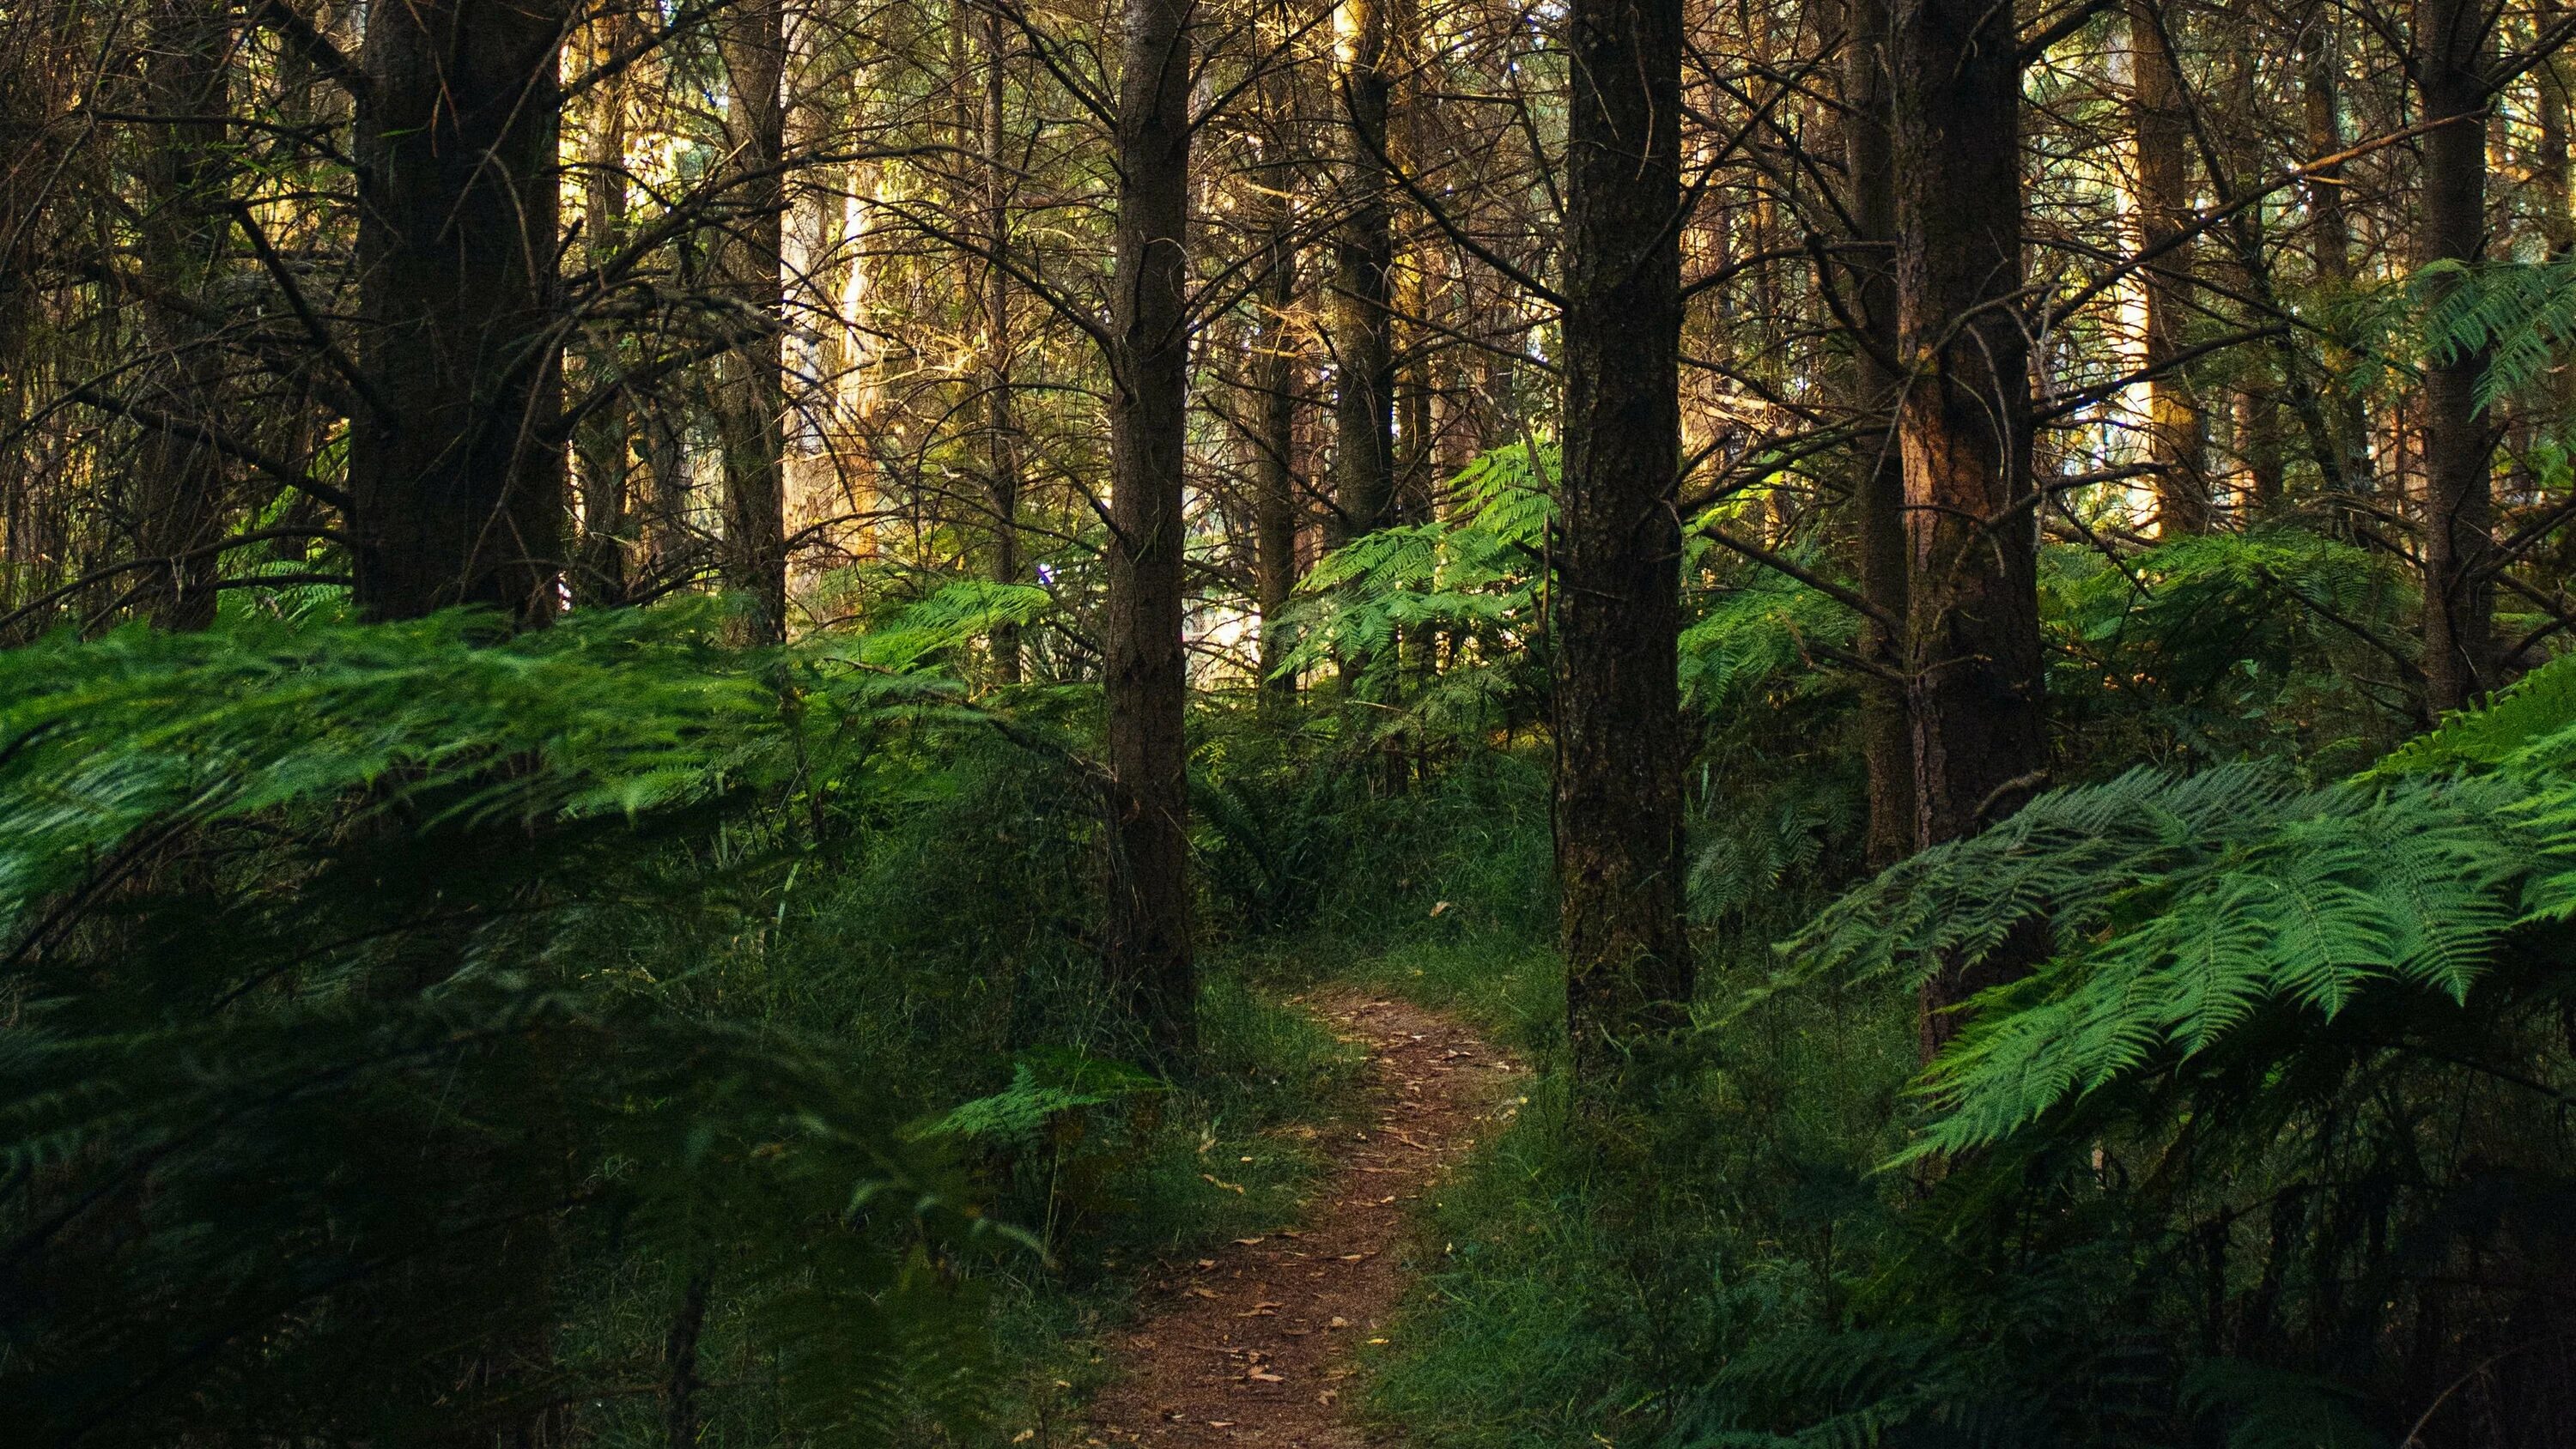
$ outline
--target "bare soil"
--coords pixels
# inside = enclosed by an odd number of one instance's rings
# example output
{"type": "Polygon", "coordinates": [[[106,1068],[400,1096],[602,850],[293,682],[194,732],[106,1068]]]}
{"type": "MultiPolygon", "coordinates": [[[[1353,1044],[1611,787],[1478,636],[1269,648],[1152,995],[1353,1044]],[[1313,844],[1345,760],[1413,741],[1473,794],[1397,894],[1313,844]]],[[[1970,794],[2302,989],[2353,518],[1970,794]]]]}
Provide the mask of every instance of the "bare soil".
{"type": "Polygon", "coordinates": [[[1410,1275],[1409,1255],[1425,1249],[1410,1231],[1410,1210],[1505,1112],[1522,1068],[1462,1025],[1412,1004],[1353,990],[1333,989],[1295,1000],[1368,1051],[1366,1126],[1341,1129],[1333,1175],[1296,1226],[1239,1241],[1204,1258],[1155,1264],[1140,1292],[1141,1317],[1109,1343],[1116,1376],[1091,1407],[1087,1443],[1095,1445],[1263,1446],[1267,1449],[1358,1449],[1390,1442],[1357,1423],[1347,1400],[1361,1346],[1386,1341],[1387,1324],[1410,1275]]]}

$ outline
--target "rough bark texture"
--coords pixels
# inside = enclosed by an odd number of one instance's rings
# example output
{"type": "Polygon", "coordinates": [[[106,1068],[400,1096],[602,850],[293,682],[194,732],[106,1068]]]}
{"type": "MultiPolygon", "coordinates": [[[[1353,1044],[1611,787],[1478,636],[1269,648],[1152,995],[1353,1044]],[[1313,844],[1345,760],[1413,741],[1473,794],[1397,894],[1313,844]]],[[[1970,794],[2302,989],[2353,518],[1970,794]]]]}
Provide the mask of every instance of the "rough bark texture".
{"type": "Polygon", "coordinates": [[[2177,361],[2187,346],[2187,331],[2194,308],[2193,246],[2174,243],[2193,219],[2190,191],[2189,118],[2160,0],[2131,0],[2129,11],[2133,81],[2132,116],[2141,240],[2146,251],[2167,248],[2142,274],[2145,309],[2142,367],[2147,371],[2150,458],[2160,469],[2154,479],[2159,531],[2168,536],[2206,531],[2210,521],[2210,492],[2205,467],[2207,424],[2197,393],[2177,361]]]}
{"type": "Polygon", "coordinates": [[[1193,1051],[1195,991],[1187,877],[1182,568],[1184,548],[1184,451],[1187,401],[1186,234],[1189,148],[1190,0],[1126,0],[1117,132],[1119,186],[1114,273],[1111,538],[1105,670],[1111,811],[1107,955],[1114,983],[1131,1001],[1156,1050],[1173,1062],[1193,1051]]]}
{"type": "MultiPolygon", "coordinates": [[[[146,436],[136,468],[136,547],[141,558],[167,560],[142,578],[140,603],[147,616],[164,629],[202,629],[215,621],[219,556],[208,550],[223,537],[227,474],[222,457],[201,435],[157,428],[146,436]]],[[[156,297],[196,298],[206,295],[222,256],[230,222],[220,209],[227,167],[222,158],[226,127],[221,121],[171,120],[150,126],[140,170],[146,200],[136,231],[138,261],[156,297]]],[[[229,19],[221,7],[196,0],[162,0],[151,13],[151,43],[143,81],[152,111],[176,119],[227,115],[229,19]]],[[[202,317],[172,306],[154,306],[148,324],[160,356],[155,372],[158,411],[209,428],[221,425],[221,356],[202,317]]]]}
{"type": "MultiPolygon", "coordinates": [[[[1896,205],[1889,67],[1890,13],[1887,0],[1847,0],[1844,138],[1856,240],[1867,247],[1854,269],[1858,318],[1866,332],[1854,358],[1856,403],[1874,423],[1857,439],[1854,482],[1858,573],[1862,594],[1891,620],[1902,621],[1908,612],[1903,458],[1892,423],[1903,380],[1890,364],[1898,347],[1895,273],[1896,205]]],[[[1866,859],[1881,869],[1911,851],[1916,831],[1912,752],[1904,688],[1896,682],[1872,680],[1863,698],[1861,723],[1869,793],[1866,859]]],[[[1873,622],[1864,625],[1865,656],[1888,670],[1902,672],[1904,647],[1901,630],[1873,622]]]]}
{"type": "Polygon", "coordinates": [[[1346,215],[1334,238],[1335,274],[1330,330],[1335,364],[1334,543],[1338,545],[1388,523],[1394,503],[1393,408],[1394,373],[1390,301],[1393,248],[1386,168],[1380,159],[1387,144],[1390,84],[1386,66],[1387,0],[1341,0],[1343,15],[1338,87],[1344,115],[1341,186],[1346,215]]]}
{"type": "MultiPolygon", "coordinates": [[[[2025,334],[2006,301],[2021,286],[2020,75],[2013,7],[1980,0],[1899,0],[1894,45],[1900,354],[1911,374],[1900,422],[1906,472],[1910,574],[1908,633],[1919,847],[1969,834],[2026,794],[2044,761],[2033,513],[2028,472],[2028,385],[2025,334]]],[[[1956,1030],[1948,1008],[2015,964],[2006,952],[1979,973],[1944,972],[1923,993],[1923,1046],[1928,1055],[1956,1030]]]]}
{"type": "Polygon", "coordinates": [[[1575,0],[1568,14],[1570,72],[1561,508],[1554,560],[1555,767],[1554,826],[1570,1025],[1579,1072],[1596,1077],[1618,1060],[1620,1042],[1684,1020],[1694,969],[1682,919],[1681,744],[1678,693],[1679,250],[1678,245],[1681,0],[1575,0]]]}
{"type": "Polygon", "coordinates": [[[557,59],[566,19],[564,0],[416,0],[375,12],[361,58],[369,82],[357,114],[360,298],[365,330],[359,364],[372,396],[352,426],[349,472],[358,606],[372,618],[412,617],[460,602],[493,606],[533,623],[554,610],[564,498],[563,451],[546,440],[561,405],[558,354],[548,339],[555,309],[560,96],[557,59]]]}
{"type": "MultiPolygon", "coordinates": [[[[1012,324],[1010,279],[1002,263],[1010,243],[1008,213],[1011,200],[1011,174],[1006,154],[1005,111],[1008,53],[999,6],[985,6],[979,14],[983,56],[980,130],[985,241],[990,253],[983,265],[979,297],[987,360],[984,430],[988,493],[993,516],[992,578],[997,584],[1017,584],[1021,574],[1018,510],[1021,488],[1019,449],[1012,408],[1015,337],[1012,324]]],[[[995,678],[1006,686],[1021,680],[1021,648],[1017,625],[997,625],[989,641],[995,678]]]]}
{"type": "Polygon", "coordinates": [[[720,360],[717,415],[723,466],[722,581],[735,600],[734,633],[740,643],[773,643],[785,635],[784,465],[786,449],[785,344],[781,258],[785,209],[784,140],[785,17],[781,0],[739,0],[727,17],[719,36],[729,93],[725,135],[739,179],[727,197],[737,214],[719,248],[717,270],[721,283],[742,310],[740,341],[720,360]]]}
{"type": "MultiPolygon", "coordinates": [[[[2424,396],[2424,441],[2427,487],[2420,548],[2424,572],[2423,662],[2429,708],[2437,712],[2462,708],[2494,683],[2493,584],[2485,571],[2493,544],[2492,456],[2497,434],[2476,403],[2476,388],[2487,361],[2482,348],[2427,365],[2424,396]]],[[[2485,8],[2478,0],[2425,0],[2417,8],[2415,61],[2424,117],[2439,124],[2423,138],[2422,261],[2479,261],[2486,243],[2486,111],[2493,94],[2487,76],[2488,41],[2485,8]]]]}

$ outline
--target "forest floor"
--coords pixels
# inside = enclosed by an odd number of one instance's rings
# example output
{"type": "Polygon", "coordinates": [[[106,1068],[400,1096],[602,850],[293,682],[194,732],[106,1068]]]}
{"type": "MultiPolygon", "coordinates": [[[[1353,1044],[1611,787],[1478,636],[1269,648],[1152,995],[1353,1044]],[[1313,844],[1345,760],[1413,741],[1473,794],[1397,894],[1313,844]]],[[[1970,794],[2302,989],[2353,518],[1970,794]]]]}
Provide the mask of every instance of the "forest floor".
{"type": "Polygon", "coordinates": [[[1412,1208],[1511,1110],[1521,1065],[1454,1020],[1407,1002],[1353,988],[1326,988],[1292,1000],[1368,1052],[1363,1127],[1345,1129],[1330,1176],[1297,1226],[1239,1240],[1207,1257],[1155,1264],[1140,1287],[1138,1320],[1108,1341],[1113,1378],[1091,1406],[1089,1445],[1263,1446],[1267,1449],[1360,1449],[1388,1441],[1359,1423],[1347,1394],[1363,1346],[1386,1343],[1392,1314],[1407,1285],[1411,1251],[1437,1251],[1414,1237],[1412,1208]]]}

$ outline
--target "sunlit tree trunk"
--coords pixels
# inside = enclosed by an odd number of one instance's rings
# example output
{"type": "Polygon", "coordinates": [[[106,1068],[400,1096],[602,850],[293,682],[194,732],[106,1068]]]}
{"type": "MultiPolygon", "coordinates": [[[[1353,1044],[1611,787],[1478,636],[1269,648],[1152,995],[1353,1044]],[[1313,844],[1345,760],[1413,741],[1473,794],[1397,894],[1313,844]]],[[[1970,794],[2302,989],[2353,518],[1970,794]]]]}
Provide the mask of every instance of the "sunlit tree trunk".
{"type": "Polygon", "coordinates": [[[2150,459],[2160,469],[2154,477],[2158,527],[2166,537],[2205,531],[2211,519],[2206,461],[2207,422],[2193,383],[2177,361],[2185,350],[2196,290],[2191,274],[2196,248],[2176,241],[2192,221],[2189,157],[2189,117],[2161,0],[2131,0],[2129,11],[2133,79],[2132,118],[2141,236],[2145,250],[2166,249],[2142,271],[2145,307],[2143,364],[2148,373],[2150,459]]]}
{"type": "Polygon", "coordinates": [[[1559,530],[1554,544],[1555,840],[1570,1030],[1579,1073],[1596,1078],[1615,1068],[1623,1041],[1683,1022],[1695,979],[1682,913],[1682,746],[1678,697],[1679,545],[1679,114],[1682,0],[1574,0],[1567,17],[1570,86],[1563,356],[1565,367],[1559,530]]]}
{"type": "Polygon", "coordinates": [[[786,199],[784,156],[786,29],[782,0],[738,0],[722,22],[718,40],[727,82],[726,138],[737,177],[727,196],[734,214],[717,249],[716,270],[722,286],[742,310],[740,339],[719,361],[717,416],[723,471],[722,580],[735,605],[733,632],[742,643],[773,643],[785,634],[784,464],[786,451],[785,346],[781,257],[786,199]]]}
{"type": "MultiPolygon", "coordinates": [[[[2487,360],[2483,349],[2466,349],[2426,365],[2423,440],[2427,478],[2420,551],[2423,563],[2423,655],[2428,707],[2437,712],[2462,708],[2495,683],[2494,586],[2487,570],[2493,544],[2492,458],[2497,432],[2477,405],[2476,390],[2487,360]]],[[[2424,118],[2435,127],[2423,138],[2422,261],[2476,262],[2486,253],[2486,111],[2491,100],[2489,15],[2481,0],[2423,0],[2417,7],[2414,63],[2424,118]]]]}
{"type": "Polygon", "coordinates": [[[550,336],[557,294],[559,49],[568,24],[564,0],[418,0],[373,11],[361,59],[368,80],[357,111],[359,297],[365,334],[359,362],[371,396],[351,427],[349,468],[358,606],[373,618],[413,617],[453,603],[489,605],[531,623],[555,609],[564,498],[564,453],[548,439],[560,408],[559,353],[550,336]]]}
{"type": "Polygon", "coordinates": [[[1187,250],[1192,52],[1189,0],[1126,0],[1116,132],[1118,186],[1112,331],[1112,487],[1105,673],[1111,810],[1107,956],[1114,983],[1133,1005],[1154,1049],[1169,1063],[1194,1051],[1196,987],[1189,917],[1183,615],[1184,481],[1188,381],[1187,250]]]}
{"type": "MultiPolygon", "coordinates": [[[[2010,301],[2021,285],[2020,65],[2013,7],[1980,0],[1898,0],[1893,50],[1900,357],[1909,369],[1900,427],[1906,474],[1910,581],[1908,632],[1919,847],[1970,834],[2028,794],[2045,762],[2032,485],[2028,470],[2028,379],[2025,334],[2010,301]]],[[[1957,1029],[1950,1008],[2014,963],[2006,954],[1977,973],[1945,970],[1925,985],[1922,1002],[1922,1050],[1936,1051],[1957,1029]]]]}

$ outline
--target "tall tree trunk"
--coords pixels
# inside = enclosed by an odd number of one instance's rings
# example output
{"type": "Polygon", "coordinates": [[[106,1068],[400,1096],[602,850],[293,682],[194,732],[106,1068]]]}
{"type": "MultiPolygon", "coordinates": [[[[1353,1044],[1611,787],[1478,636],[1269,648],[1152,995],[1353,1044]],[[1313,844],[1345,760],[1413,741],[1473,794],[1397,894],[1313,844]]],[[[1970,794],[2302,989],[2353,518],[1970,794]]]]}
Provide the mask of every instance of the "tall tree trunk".
{"type": "Polygon", "coordinates": [[[1679,560],[1679,122],[1683,0],[1573,0],[1568,15],[1570,65],[1561,502],[1554,561],[1555,769],[1554,828],[1570,1030],[1579,1074],[1599,1078],[1620,1060],[1619,1042],[1685,1021],[1695,973],[1682,917],[1682,745],[1678,696],[1679,560]]]}
{"type": "Polygon", "coordinates": [[[1167,1064],[1195,1050],[1195,979],[1189,916],[1182,569],[1185,543],[1184,479],[1188,376],[1187,217],[1190,148],[1191,0],[1126,0],[1116,132],[1118,191],[1114,273],[1111,534],[1105,680],[1111,800],[1108,968],[1167,1064]]]}
{"type": "Polygon", "coordinates": [[[1392,228],[1384,154],[1388,143],[1390,80],[1387,66],[1388,0],[1340,0],[1344,18],[1338,81],[1343,112],[1341,174],[1345,216],[1335,234],[1336,275],[1331,310],[1332,346],[1336,366],[1333,543],[1337,546],[1386,524],[1394,503],[1393,410],[1394,370],[1391,319],[1392,228]]]}
{"type": "MultiPolygon", "coordinates": [[[[981,138],[983,229],[990,254],[982,269],[980,300],[988,361],[984,416],[988,492],[993,516],[992,577],[997,584],[1018,584],[1021,572],[1018,514],[1021,490],[1020,461],[1012,407],[1015,338],[1012,327],[1010,279],[1001,261],[1010,243],[1008,220],[1011,180],[1006,154],[1005,109],[1008,54],[999,5],[981,8],[982,83],[981,138]]],[[[989,641],[995,677],[1002,685],[1017,684],[1022,676],[1020,638],[1015,624],[997,625],[989,641]]]]}
{"type": "Polygon", "coordinates": [[[737,213],[720,244],[716,268],[720,283],[742,309],[744,336],[720,359],[717,415],[723,467],[722,582],[738,608],[732,626],[738,643],[778,643],[785,635],[784,463],[786,450],[785,327],[781,263],[786,195],[784,160],[786,29],[782,0],[739,0],[721,25],[719,44],[729,90],[726,137],[738,179],[727,195],[737,213]]]}
{"type": "MultiPolygon", "coordinates": [[[[576,603],[614,605],[627,598],[634,411],[631,399],[622,397],[593,411],[577,428],[574,444],[583,538],[571,584],[576,603]]],[[[582,177],[587,251],[595,264],[607,262],[625,242],[628,177],[625,164],[628,133],[626,77],[620,73],[595,88],[583,146],[586,168],[582,177]]],[[[592,332],[578,353],[585,384],[593,388],[611,384],[623,368],[614,333],[592,332]]],[[[622,14],[593,21],[593,64],[605,64],[640,37],[636,18],[622,14]]]]}
{"type": "MultiPolygon", "coordinates": [[[[144,79],[148,108],[166,119],[150,126],[141,177],[146,200],[137,229],[138,262],[156,296],[206,302],[225,248],[223,122],[186,119],[226,116],[230,19],[222,6],[203,0],[158,0],[151,14],[151,40],[144,79]]],[[[143,559],[164,560],[145,577],[140,606],[159,627],[181,630],[203,629],[215,621],[219,556],[206,550],[221,538],[226,512],[226,469],[221,455],[199,435],[157,428],[147,433],[136,469],[136,548],[143,559]]],[[[162,358],[160,410],[176,419],[208,426],[221,425],[220,357],[203,318],[174,306],[155,306],[148,322],[162,358]]]]}
{"type": "MultiPolygon", "coordinates": [[[[1892,422],[1903,380],[1890,364],[1898,348],[1894,253],[1897,231],[1889,62],[1890,16],[1888,0],[1847,0],[1844,134],[1855,239],[1866,248],[1854,270],[1860,321],[1867,334],[1854,349],[1856,405],[1870,421],[1855,443],[1855,494],[1858,571],[1862,595],[1893,621],[1907,616],[1907,558],[1903,461],[1892,422]]],[[[1873,868],[1884,868],[1911,851],[1916,830],[1912,751],[1903,684],[1875,678],[1864,689],[1861,724],[1869,795],[1866,858],[1873,868]]],[[[1873,620],[1864,626],[1865,657],[1894,674],[1903,670],[1904,647],[1901,630],[1873,620]]]]}
{"type": "MultiPolygon", "coordinates": [[[[2461,709],[2495,683],[2496,653],[2492,635],[2493,583],[2486,573],[2493,545],[2492,457],[2496,433],[2477,405],[2476,388],[2486,364],[2486,352],[2469,349],[2426,369],[2424,439],[2427,485],[2421,551],[2424,574],[2423,660],[2429,708],[2437,712],[2461,709]]],[[[2487,109],[2491,98],[2487,12],[2482,0],[2421,0],[2416,13],[2416,68],[2424,118],[2435,126],[2423,139],[2422,261],[2475,262],[2485,253],[2487,109]]]]}
{"type": "MultiPolygon", "coordinates": [[[[2576,249],[2576,214],[2571,214],[2571,168],[2569,104],[2565,75],[2560,58],[2553,54],[2535,66],[2535,153],[2532,177],[2538,224],[2550,255],[2559,258],[2576,249]]],[[[2544,21],[2558,19],[2564,12],[2555,4],[2543,6],[2544,21]]]]}
{"type": "MultiPolygon", "coordinates": [[[[1907,491],[1910,570],[1908,650],[1919,847],[1971,834],[2034,785],[2045,760],[2036,582],[2036,529],[2028,465],[2029,398],[2025,332],[2009,308],[2021,284],[2020,73],[2014,7],[1981,0],[1898,0],[1894,52],[1900,355],[1911,373],[1900,418],[1907,491]]],[[[1925,985],[1922,998],[1922,1047],[1929,1055],[1956,1033],[1954,1005],[2014,964],[2005,958],[1975,973],[1947,969],[1925,985]]]]}
{"type": "Polygon", "coordinates": [[[2168,537],[2205,531],[2210,521],[2210,494],[2205,464],[2207,423],[2195,389],[2177,361],[2185,349],[2196,289],[2192,280],[2193,246],[2173,243],[2192,222],[2189,161],[2190,120],[2175,56],[2165,26],[2162,0],[2131,0],[2129,7],[2133,92],[2131,105],[2142,243],[2147,250],[2171,247],[2144,269],[2144,368],[2148,374],[2150,460],[2160,468],[2154,479],[2159,532],[2168,537]]]}
{"type": "Polygon", "coordinates": [[[1284,621],[1297,578],[1297,538],[1300,522],[1294,463],[1298,370],[1290,324],[1296,296],[1296,258],[1283,177],[1270,183],[1282,192],[1265,234],[1267,276],[1255,345],[1258,422],[1255,446],[1255,573],[1261,619],[1260,654],[1262,700],[1274,707],[1294,697],[1297,682],[1283,668],[1290,641],[1284,621]]]}
{"type": "Polygon", "coordinates": [[[416,0],[373,12],[361,56],[368,83],[357,112],[360,307],[366,328],[360,366],[372,395],[365,415],[352,420],[349,472],[358,607],[372,618],[414,617],[454,603],[493,606],[533,624],[554,611],[564,499],[564,453],[547,438],[560,410],[560,357],[550,338],[557,297],[559,50],[568,19],[565,0],[416,0]]]}
{"type": "MultiPolygon", "coordinates": [[[[2341,108],[2341,54],[2338,34],[2329,12],[2316,17],[2302,33],[2301,82],[2305,141],[2312,159],[2340,154],[2345,147],[2341,108]]],[[[2304,189],[2317,282],[2326,290],[2340,294],[2352,285],[2351,230],[2340,163],[2315,173],[2304,189]]],[[[2319,449],[2326,484],[2368,492],[2373,474],[2369,447],[2370,425],[2361,396],[2329,375],[2325,382],[2328,444],[2319,449]]],[[[2295,357],[2284,360],[2295,368],[2295,357]]]]}

